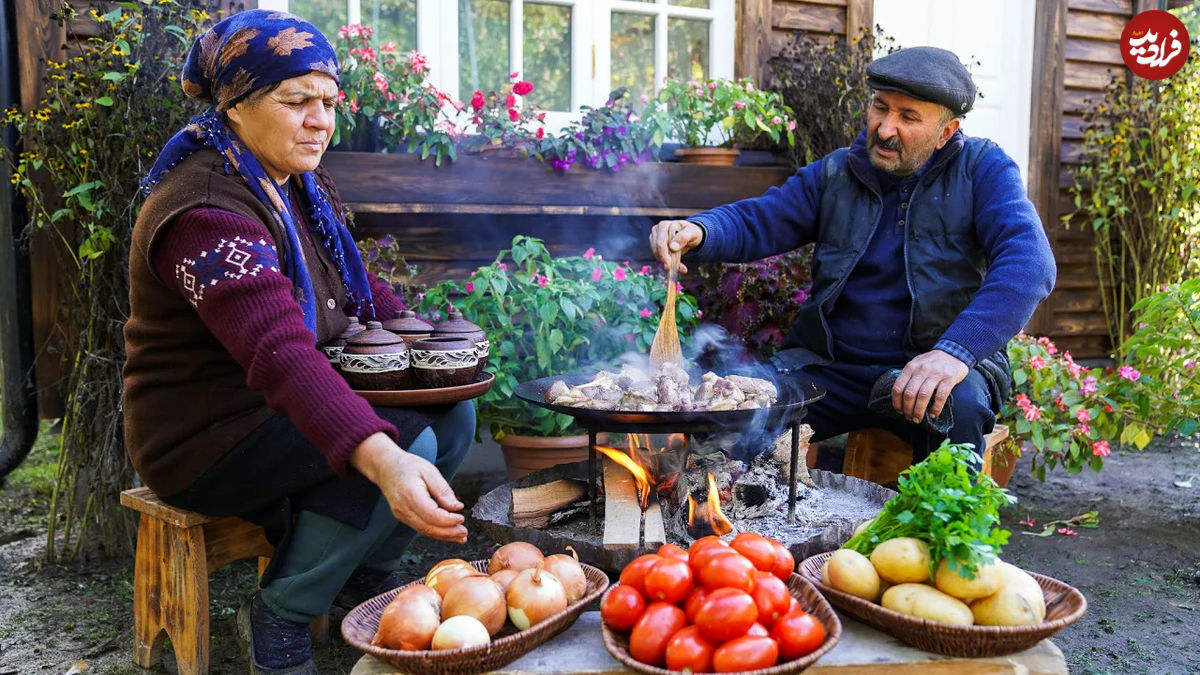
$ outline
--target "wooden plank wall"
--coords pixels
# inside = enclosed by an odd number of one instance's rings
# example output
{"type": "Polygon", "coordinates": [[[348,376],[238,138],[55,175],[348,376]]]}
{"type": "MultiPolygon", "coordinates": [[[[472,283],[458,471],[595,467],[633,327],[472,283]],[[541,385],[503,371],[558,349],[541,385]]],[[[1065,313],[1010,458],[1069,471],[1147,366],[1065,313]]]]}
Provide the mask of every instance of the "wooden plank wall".
{"type": "Polygon", "coordinates": [[[848,33],[857,37],[862,28],[873,26],[873,0],[739,0],[738,34],[739,44],[735,62],[735,73],[739,76],[750,76],[760,81],[764,78],[767,60],[782,50],[796,30],[814,34],[844,36],[848,33]]]}

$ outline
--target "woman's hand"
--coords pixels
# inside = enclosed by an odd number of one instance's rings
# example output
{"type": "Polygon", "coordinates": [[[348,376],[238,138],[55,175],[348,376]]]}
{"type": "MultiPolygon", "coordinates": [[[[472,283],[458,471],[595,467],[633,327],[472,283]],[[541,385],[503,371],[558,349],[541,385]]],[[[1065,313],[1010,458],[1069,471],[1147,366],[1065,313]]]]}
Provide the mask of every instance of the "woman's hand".
{"type": "MultiPolygon", "coordinates": [[[[682,255],[702,244],[704,237],[704,230],[698,225],[692,222],[684,220],[660,221],[654,226],[650,235],[650,244],[653,254],[664,266],[668,266],[672,253],[677,252],[682,255]]],[[[685,264],[679,263],[679,274],[687,274],[687,268],[685,264]]]]}
{"type": "Polygon", "coordinates": [[[386,434],[379,432],[368,437],[355,449],[349,460],[352,465],[380,488],[395,517],[418,533],[439,540],[465,543],[467,535],[463,515],[458,513],[464,505],[457,499],[448,483],[433,464],[419,456],[406,452],[393,442],[386,434]]]}

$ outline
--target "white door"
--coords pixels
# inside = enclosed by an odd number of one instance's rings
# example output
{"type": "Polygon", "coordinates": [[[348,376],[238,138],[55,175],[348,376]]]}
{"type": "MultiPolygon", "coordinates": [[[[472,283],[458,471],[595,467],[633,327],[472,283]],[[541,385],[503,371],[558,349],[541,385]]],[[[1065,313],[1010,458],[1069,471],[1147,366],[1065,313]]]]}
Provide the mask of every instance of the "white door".
{"type": "Polygon", "coordinates": [[[874,20],[901,47],[927,45],[952,50],[969,68],[982,97],[976,99],[975,107],[963,120],[962,129],[965,134],[990,138],[1001,146],[1019,165],[1022,178],[1028,184],[1028,165],[1035,0],[973,0],[967,3],[956,0],[874,0],[874,20]]]}

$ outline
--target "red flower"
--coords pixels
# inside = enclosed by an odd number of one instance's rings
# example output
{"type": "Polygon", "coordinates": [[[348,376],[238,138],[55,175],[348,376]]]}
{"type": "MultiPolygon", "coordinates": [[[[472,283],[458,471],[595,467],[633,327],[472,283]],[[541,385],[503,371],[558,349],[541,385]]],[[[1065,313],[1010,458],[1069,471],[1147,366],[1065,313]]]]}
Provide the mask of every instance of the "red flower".
{"type": "Polygon", "coordinates": [[[538,128],[537,133],[536,131],[535,137],[538,139],[542,139],[544,136],[545,132],[544,128],[538,128]]]}
{"type": "Polygon", "coordinates": [[[513,85],[513,92],[520,96],[526,96],[534,90],[534,85],[530,82],[522,80],[513,85]]]}
{"type": "Polygon", "coordinates": [[[506,108],[510,109],[514,108],[516,104],[516,100],[514,95],[510,93],[506,97],[505,104],[506,108]]]}
{"type": "Polygon", "coordinates": [[[510,120],[514,122],[518,121],[520,116],[518,111],[514,108],[509,108],[508,113],[510,120]]]}
{"type": "Polygon", "coordinates": [[[483,93],[480,91],[475,91],[471,99],[470,103],[473,109],[480,110],[485,106],[485,99],[483,93]]]}

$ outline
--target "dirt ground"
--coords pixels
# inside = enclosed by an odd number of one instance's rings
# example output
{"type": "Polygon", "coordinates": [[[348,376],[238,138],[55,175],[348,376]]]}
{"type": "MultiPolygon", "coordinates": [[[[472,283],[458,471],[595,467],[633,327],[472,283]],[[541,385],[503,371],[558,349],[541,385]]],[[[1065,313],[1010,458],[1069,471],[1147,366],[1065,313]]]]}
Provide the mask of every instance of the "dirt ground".
{"type": "MultiPolygon", "coordinates": [[[[1011,487],[1021,501],[1005,514],[1004,523],[1014,533],[1005,557],[1023,567],[1057,577],[1078,587],[1090,601],[1088,615],[1053,638],[1065,653],[1073,673],[1200,673],[1200,484],[1200,448],[1194,440],[1168,439],[1155,442],[1145,452],[1112,455],[1102,473],[1054,474],[1043,484],[1028,476],[1028,459],[1021,461],[1011,487]],[[1028,536],[1020,532],[1040,532],[1047,522],[1070,519],[1091,510],[1100,515],[1097,528],[1070,527],[1077,535],[1028,536]]],[[[0,675],[43,673],[66,674],[80,661],[87,662],[89,673],[130,675],[153,672],[176,672],[169,644],[164,646],[164,664],[150,672],[132,665],[132,563],[125,561],[104,561],[66,567],[41,564],[45,533],[39,514],[45,513],[44,458],[34,458],[0,490],[0,675]]],[[[211,673],[245,673],[246,663],[235,638],[233,613],[254,588],[254,564],[247,560],[219,570],[211,580],[211,673]]],[[[464,548],[420,539],[408,564],[413,578],[422,575],[433,562],[448,557],[481,558],[490,554],[491,543],[474,534],[464,548]]],[[[341,641],[335,612],[330,640],[316,649],[321,673],[348,673],[360,655],[341,641]]],[[[477,476],[471,481],[455,480],[456,487],[469,505],[483,486],[477,476]]],[[[482,479],[493,484],[497,476],[482,479]]]]}

